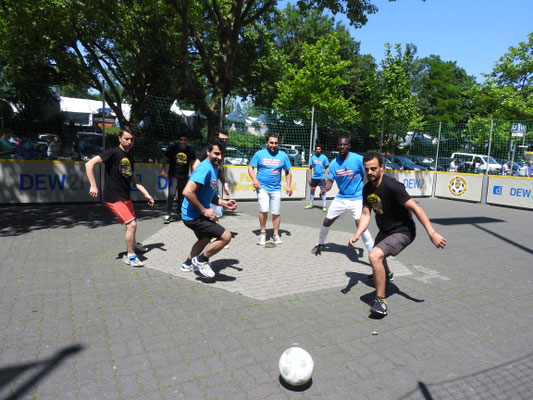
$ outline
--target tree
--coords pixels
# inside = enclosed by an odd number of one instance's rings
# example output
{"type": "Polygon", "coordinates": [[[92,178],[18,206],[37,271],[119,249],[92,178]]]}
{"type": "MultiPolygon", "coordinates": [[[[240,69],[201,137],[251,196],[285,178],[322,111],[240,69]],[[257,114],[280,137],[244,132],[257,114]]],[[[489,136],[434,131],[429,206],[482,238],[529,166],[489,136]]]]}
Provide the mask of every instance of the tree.
{"type": "Polygon", "coordinates": [[[288,72],[286,78],[277,83],[278,95],[274,105],[279,109],[311,110],[314,105],[316,110],[341,123],[354,120],[357,116],[357,112],[351,98],[345,98],[341,90],[342,86],[349,83],[344,76],[346,71],[351,65],[350,61],[342,60],[339,54],[339,41],[333,34],[319,39],[315,45],[304,45],[302,50],[301,59],[302,66],[286,63],[281,67],[288,72]]]}

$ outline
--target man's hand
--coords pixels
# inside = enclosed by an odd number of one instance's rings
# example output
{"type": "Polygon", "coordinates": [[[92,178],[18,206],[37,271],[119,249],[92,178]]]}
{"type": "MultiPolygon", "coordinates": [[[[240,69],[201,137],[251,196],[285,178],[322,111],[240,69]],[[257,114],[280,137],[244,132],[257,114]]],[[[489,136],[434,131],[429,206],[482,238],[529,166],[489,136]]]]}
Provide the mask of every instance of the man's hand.
{"type": "Polygon", "coordinates": [[[92,186],[91,184],[90,188],[89,193],[90,196],[95,198],[96,197],[98,196],[98,190],[97,186],[92,186]]]}
{"type": "Polygon", "coordinates": [[[254,189],[259,190],[261,185],[260,186],[260,182],[256,179],[253,180],[253,185],[254,189]]]}
{"type": "Polygon", "coordinates": [[[353,248],[354,246],[355,248],[355,244],[358,240],[359,238],[360,237],[354,234],[349,240],[348,245],[348,246],[353,248]]]}
{"type": "Polygon", "coordinates": [[[446,243],[446,239],[442,236],[436,232],[435,232],[429,236],[432,242],[437,248],[441,248],[442,249],[445,247],[446,243]]]}
{"type": "Polygon", "coordinates": [[[216,210],[214,209],[208,208],[210,209],[205,209],[204,213],[203,211],[203,216],[210,219],[215,219],[216,217],[216,210]]]}
{"type": "Polygon", "coordinates": [[[149,195],[147,196],[145,196],[145,197],[147,201],[150,206],[153,206],[155,202],[154,201],[153,197],[149,195]]]}
{"type": "Polygon", "coordinates": [[[223,206],[230,210],[233,211],[237,208],[237,204],[236,201],[232,199],[233,200],[227,200],[225,205],[223,206]]]}
{"type": "Polygon", "coordinates": [[[226,182],[224,185],[224,189],[227,196],[229,197],[231,194],[230,187],[229,189],[229,184],[226,182]]]}
{"type": "Polygon", "coordinates": [[[161,177],[165,178],[167,177],[167,173],[165,169],[164,168],[161,172],[161,177]]]}
{"type": "Polygon", "coordinates": [[[293,192],[292,187],[289,185],[287,185],[286,188],[286,193],[290,196],[292,196],[293,192]]]}

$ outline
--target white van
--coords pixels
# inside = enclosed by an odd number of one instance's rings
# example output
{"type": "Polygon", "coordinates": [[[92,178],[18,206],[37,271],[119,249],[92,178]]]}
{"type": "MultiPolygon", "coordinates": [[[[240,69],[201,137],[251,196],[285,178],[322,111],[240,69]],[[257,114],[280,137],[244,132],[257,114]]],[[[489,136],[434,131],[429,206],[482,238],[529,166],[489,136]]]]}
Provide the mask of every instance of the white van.
{"type": "Polygon", "coordinates": [[[456,159],[460,165],[464,165],[463,172],[484,173],[488,169],[489,174],[500,174],[502,166],[491,156],[477,154],[456,152],[451,155],[451,160],[456,159]]]}

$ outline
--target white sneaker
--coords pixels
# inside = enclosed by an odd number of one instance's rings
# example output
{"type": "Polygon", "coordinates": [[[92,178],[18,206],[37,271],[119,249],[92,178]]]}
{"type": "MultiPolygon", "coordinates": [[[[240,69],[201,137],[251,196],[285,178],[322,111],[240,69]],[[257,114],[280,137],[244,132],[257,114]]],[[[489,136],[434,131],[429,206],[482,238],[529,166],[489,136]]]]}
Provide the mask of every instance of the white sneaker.
{"type": "Polygon", "coordinates": [[[129,257],[127,256],[129,255],[124,255],[123,257],[123,261],[128,265],[132,266],[133,267],[143,267],[143,264],[136,255],[129,257]]]}
{"type": "Polygon", "coordinates": [[[263,246],[266,244],[266,233],[262,233],[259,235],[259,239],[257,243],[258,245],[263,246]]]}
{"type": "Polygon", "coordinates": [[[192,263],[194,267],[198,268],[198,271],[204,276],[208,278],[213,278],[215,275],[214,271],[210,268],[209,262],[201,262],[198,260],[198,256],[197,256],[192,259],[192,263]]]}
{"type": "Polygon", "coordinates": [[[279,235],[278,234],[274,234],[273,236],[273,240],[276,245],[281,245],[283,243],[279,235]]]}
{"type": "Polygon", "coordinates": [[[169,224],[171,221],[171,216],[169,215],[165,215],[164,220],[164,224],[169,224]]]}
{"type": "Polygon", "coordinates": [[[181,271],[184,272],[189,272],[198,271],[198,268],[191,264],[192,265],[187,265],[184,261],[180,268],[181,271]]]}

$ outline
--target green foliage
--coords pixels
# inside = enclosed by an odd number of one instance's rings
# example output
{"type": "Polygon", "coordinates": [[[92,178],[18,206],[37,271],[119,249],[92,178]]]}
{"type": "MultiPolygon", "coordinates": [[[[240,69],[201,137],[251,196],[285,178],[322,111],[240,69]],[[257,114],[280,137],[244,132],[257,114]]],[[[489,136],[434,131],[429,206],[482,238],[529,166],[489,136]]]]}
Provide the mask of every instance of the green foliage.
{"type": "Polygon", "coordinates": [[[348,83],[345,77],[345,73],[351,65],[350,61],[341,59],[339,52],[339,41],[335,35],[329,35],[319,39],[315,45],[305,44],[302,49],[300,69],[297,65],[285,63],[282,68],[288,71],[285,79],[277,82],[278,95],[275,101],[275,108],[283,109],[310,110],[314,105],[316,110],[340,122],[353,121],[358,115],[351,98],[344,98],[341,88],[348,83]]]}

